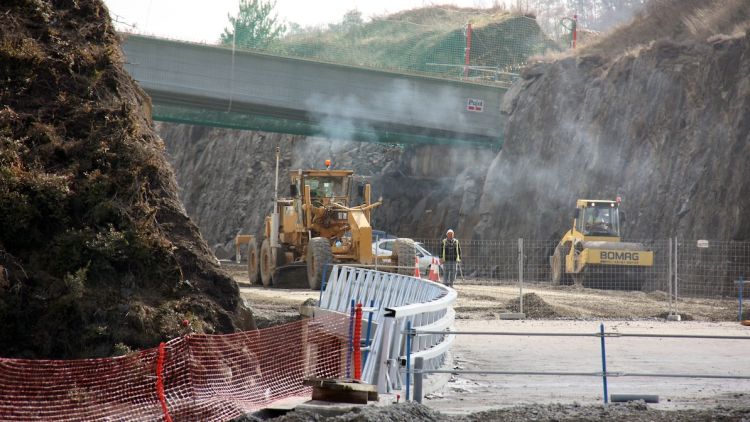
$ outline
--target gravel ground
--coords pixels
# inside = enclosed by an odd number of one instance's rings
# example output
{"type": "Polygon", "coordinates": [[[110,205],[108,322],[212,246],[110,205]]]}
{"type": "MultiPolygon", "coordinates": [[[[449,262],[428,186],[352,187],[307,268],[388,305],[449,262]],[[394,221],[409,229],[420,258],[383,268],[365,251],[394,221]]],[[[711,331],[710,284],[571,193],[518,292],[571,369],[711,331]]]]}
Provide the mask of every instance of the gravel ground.
{"type": "MultiPolygon", "coordinates": [[[[305,422],[309,421],[332,422],[368,422],[415,421],[466,422],[501,421],[508,422],[535,421],[543,422],[584,421],[664,422],[683,421],[745,421],[750,421],[750,406],[742,409],[719,407],[713,409],[668,411],[651,409],[644,402],[632,402],[632,403],[620,404],[585,406],[575,404],[567,405],[556,404],[523,406],[480,412],[458,417],[437,412],[424,405],[413,403],[404,403],[381,407],[370,406],[355,409],[351,412],[335,417],[325,417],[307,412],[294,411],[282,416],[267,420],[275,422],[305,422]]],[[[250,416],[236,419],[237,422],[253,422],[261,420],[250,416]]]]}
{"type": "MultiPolygon", "coordinates": [[[[369,406],[340,416],[327,418],[304,412],[294,412],[271,420],[285,422],[308,421],[598,421],[750,421],[750,394],[723,391],[720,381],[708,382],[696,399],[676,405],[668,403],[662,392],[663,404],[653,406],[640,402],[605,406],[591,403],[602,398],[583,388],[580,400],[561,399],[557,404],[553,393],[538,401],[519,406],[524,400],[515,401],[510,393],[513,383],[494,385],[480,376],[474,377],[454,376],[444,390],[427,398],[425,406],[412,403],[405,403],[382,407],[369,406]]],[[[543,285],[524,288],[524,310],[528,321],[515,321],[524,331],[535,324],[549,328],[551,324],[563,324],[570,331],[582,331],[579,325],[604,320],[609,329],[643,328],[638,324],[660,324],[669,309],[666,293],[657,291],[652,293],[595,290],[569,286],[561,287],[543,285]]],[[[517,285],[457,284],[458,299],[455,305],[457,323],[487,324],[490,328],[502,323],[504,331],[509,323],[498,318],[502,312],[519,312],[519,291],[517,285]]],[[[318,298],[319,292],[302,289],[269,289],[248,285],[243,266],[225,265],[241,287],[242,296],[254,310],[259,326],[270,326],[299,319],[299,306],[306,300],[318,298]]],[[[736,301],[715,299],[680,299],[678,311],[688,323],[674,323],[653,328],[660,330],[664,327],[712,332],[720,328],[715,321],[736,321],[736,301]]],[[[480,351],[458,345],[454,348],[455,366],[489,365],[480,351]]],[[[682,354],[680,350],[664,352],[666,344],[660,342],[650,352],[682,354]]],[[[567,381],[557,386],[565,390],[574,389],[583,381],[567,381]]],[[[644,391],[650,394],[659,387],[649,379],[643,382],[644,391]]],[[[723,349],[718,355],[734,354],[737,350],[723,349]]],[[[544,396],[532,381],[527,387],[544,396]]],[[[688,360],[681,363],[683,369],[695,364],[688,360]]],[[[584,381],[593,389],[598,389],[595,382],[584,381]]],[[[560,346],[550,345],[538,349],[547,350],[560,346]]],[[[554,363],[556,359],[532,357],[554,363]]],[[[567,330],[556,325],[550,329],[567,330]]],[[[633,358],[622,355],[623,362],[633,358]]],[[[611,350],[615,353],[618,346],[613,345],[611,350]]],[[[745,360],[741,368],[748,367],[745,360]]],[[[732,326],[722,323],[724,328],[732,326]]],[[[245,420],[256,420],[248,416],[245,420]]]]}
{"type": "MultiPolygon", "coordinates": [[[[606,332],[625,334],[663,334],[744,336],[748,340],[729,340],[635,337],[608,337],[606,341],[607,370],[614,374],[609,379],[609,394],[626,394],[639,393],[659,396],[659,404],[649,404],[649,408],[665,410],[697,409],[750,404],[750,380],[614,376],[618,373],[629,374],[673,374],[750,375],[747,353],[750,342],[750,329],[734,322],[675,322],[652,320],[624,321],[610,320],[604,322],[606,332]]],[[[595,405],[602,403],[602,382],[599,376],[540,376],[465,374],[454,374],[442,390],[426,396],[425,404],[444,413],[461,414],[517,405],[572,403],[595,405]]],[[[581,337],[458,335],[451,347],[454,370],[482,370],[596,373],[601,370],[600,338],[594,337],[581,337]]],[[[593,334],[599,330],[599,321],[541,320],[459,320],[454,323],[457,332],[473,331],[484,332],[497,331],[523,333],[572,333],[593,334]]]]}
{"type": "Polygon", "coordinates": [[[668,411],[650,409],[644,402],[633,402],[635,403],[589,406],[552,404],[515,407],[471,414],[457,420],[474,422],[487,421],[503,421],[507,422],[526,421],[619,421],[646,422],[701,421],[750,421],[750,406],[743,409],[717,407],[713,409],[668,411]]]}
{"type": "MultiPolygon", "coordinates": [[[[664,318],[669,310],[668,296],[665,292],[657,291],[647,293],[638,291],[597,290],[571,286],[534,285],[524,287],[524,295],[533,294],[530,300],[524,300],[524,311],[528,318],[561,319],[647,319],[664,318]]],[[[497,318],[501,312],[518,311],[518,302],[519,290],[518,286],[504,285],[459,284],[455,286],[458,293],[458,300],[455,306],[458,319],[490,319],[497,318]]],[[[680,298],[676,308],[684,320],[713,321],[734,321],[737,317],[737,300],[680,298]]]]}
{"type": "MultiPolygon", "coordinates": [[[[660,291],[649,292],[588,289],[574,286],[552,286],[545,284],[524,286],[524,311],[529,319],[573,319],[577,320],[608,319],[664,319],[669,311],[668,294],[660,291]]],[[[296,309],[307,298],[319,298],[319,292],[302,289],[266,289],[261,286],[249,286],[245,265],[223,262],[223,266],[241,286],[243,297],[255,311],[259,326],[267,326],[294,320],[296,309]]],[[[519,287],[510,284],[498,285],[476,280],[477,284],[460,283],[455,286],[459,297],[454,307],[457,319],[481,320],[498,319],[501,312],[519,312],[519,287]]],[[[680,298],[677,309],[683,320],[710,321],[737,321],[737,300],[726,299],[680,298]]]]}

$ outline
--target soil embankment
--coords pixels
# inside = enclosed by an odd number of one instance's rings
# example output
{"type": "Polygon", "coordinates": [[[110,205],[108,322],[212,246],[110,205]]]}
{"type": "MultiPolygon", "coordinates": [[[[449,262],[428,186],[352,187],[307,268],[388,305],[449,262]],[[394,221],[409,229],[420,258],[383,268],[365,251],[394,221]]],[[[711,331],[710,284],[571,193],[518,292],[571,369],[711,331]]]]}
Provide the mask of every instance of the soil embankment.
{"type": "Polygon", "coordinates": [[[96,0],[61,2],[19,0],[6,4],[0,17],[0,222],[0,356],[59,358],[104,356],[150,346],[187,332],[225,332],[254,327],[252,314],[242,306],[236,283],[219,269],[210,251],[179,202],[174,175],[163,154],[163,143],[151,128],[149,99],[123,69],[119,42],[103,2],[96,0]]]}

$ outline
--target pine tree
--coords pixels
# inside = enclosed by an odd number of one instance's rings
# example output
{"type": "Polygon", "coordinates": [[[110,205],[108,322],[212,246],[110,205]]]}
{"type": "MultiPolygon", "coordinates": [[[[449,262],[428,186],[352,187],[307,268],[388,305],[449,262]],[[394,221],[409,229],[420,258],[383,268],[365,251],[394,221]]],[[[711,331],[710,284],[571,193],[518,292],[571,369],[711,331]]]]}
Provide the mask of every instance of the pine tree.
{"type": "Polygon", "coordinates": [[[221,43],[225,45],[230,45],[234,42],[237,47],[248,48],[261,48],[266,46],[272,41],[279,38],[286,30],[286,26],[278,21],[277,16],[271,14],[276,5],[275,0],[268,1],[260,0],[240,0],[239,7],[239,12],[236,17],[229,15],[228,17],[230,25],[224,31],[220,38],[221,43]]]}

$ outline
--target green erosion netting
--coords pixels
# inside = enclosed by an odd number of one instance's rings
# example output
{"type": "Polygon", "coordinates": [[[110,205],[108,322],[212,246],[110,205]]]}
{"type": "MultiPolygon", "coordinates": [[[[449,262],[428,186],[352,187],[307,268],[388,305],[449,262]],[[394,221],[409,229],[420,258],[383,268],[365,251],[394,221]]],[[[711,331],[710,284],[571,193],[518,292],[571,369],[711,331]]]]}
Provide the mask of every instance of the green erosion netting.
{"type": "MultiPolygon", "coordinates": [[[[360,19],[333,25],[325,29],[296,29],[279,38],[252,41],[243,36],[244,30],[239,29],[236,36],[222,36],[225,47],[274,55],[384,71],[457,80],[507,89],[531,57],[563,49],[562,44],[546,36],[535,18],[511,13],[497,9],[463,9],[446,6],[410,10],[365,22],[360,19]]],[[[175,107],[176,104],[157,103],[153,105],[154,119],[163,121],[314,136],[331,131],[322,131],[319,122],[282,118],[278,116],[214,111],[201,107],[175,107]]],[[[447,134],[437,131],[418,133],[387,127],[356,126],[354,133],[345,133],[344,137],[367,142],[378,142],[402,144],[475,144],[499,149],[503,139],[480,136],[447,134]]],[[[217,78],[223,73],[216,66],[217,78]]],[[[343,87],[343,95],[349,95],[343,87]]],[[[348,83],[357,84],[355,79],[348,83]]],[[[372,94],[379,95],[376,89],[372,94]]]]}
{"type": "Polygon", "coordinates": [[[252,49],[280,55],[365,67],[472,80],[478,82],[509,84],[530,57],[552,50],[557,51],[563,48],[545,35],[534,18],[484,10],[441,8],[423,8],[408,11],[362,23],[334,26],[328,29],[305,30],[287,35],[262,46],[235,40],[235,47],[241,49],[252,49]],[[472,28],[468,70],[466,67],[467,26],[470,22],[472,28]]]}

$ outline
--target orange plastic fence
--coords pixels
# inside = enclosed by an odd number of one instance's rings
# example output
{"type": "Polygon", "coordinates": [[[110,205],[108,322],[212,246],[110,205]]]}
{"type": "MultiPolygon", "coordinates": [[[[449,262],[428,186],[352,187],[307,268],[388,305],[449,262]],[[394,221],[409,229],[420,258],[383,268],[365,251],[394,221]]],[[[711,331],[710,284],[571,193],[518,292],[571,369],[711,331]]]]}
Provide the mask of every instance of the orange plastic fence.
{"type": "Polygon", "coordinates": [[[224,421],[261,408],[282,398],[308,395],[311,391],[301,383],[307,377],[342,377],[347,346],[348,318],[332,315],[270,328],[227,335],[192,335],[172,340],[160,347],[141,351],[123,357],[79,360],[36,360],[0,358],[0,421],[91,421],[96,420],[119,421],[148,421],[163,420],[186,421],[224,421]]]}

